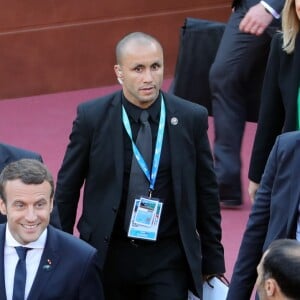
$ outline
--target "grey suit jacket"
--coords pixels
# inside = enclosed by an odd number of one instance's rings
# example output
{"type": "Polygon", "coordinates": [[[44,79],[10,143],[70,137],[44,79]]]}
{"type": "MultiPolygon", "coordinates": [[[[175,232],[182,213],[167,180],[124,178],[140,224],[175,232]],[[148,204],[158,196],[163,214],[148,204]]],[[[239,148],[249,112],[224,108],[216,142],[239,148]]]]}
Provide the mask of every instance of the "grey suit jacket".
{"type": "Polygon", "coordinates": [[[262,254],[273,240],[283,238],[295,238],[297,221],[299,208],[300,190],[299,178],[300,172],[299,168],[300,162],[300,131],[282,134],[278,137],[269,157],[261,183],[261,185],[257,192],[254,203],[241,244],[237,260],[235,265],[227,299],[230,300],[249,300],[253,288],[256,280],[256,268],[261,258],[262,254]]]}

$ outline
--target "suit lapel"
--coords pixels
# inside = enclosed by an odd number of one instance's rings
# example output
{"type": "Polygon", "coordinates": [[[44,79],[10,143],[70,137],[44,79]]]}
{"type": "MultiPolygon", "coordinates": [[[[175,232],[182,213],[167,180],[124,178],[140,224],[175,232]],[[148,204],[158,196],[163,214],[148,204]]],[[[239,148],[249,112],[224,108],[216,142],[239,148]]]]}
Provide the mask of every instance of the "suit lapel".
{"type": "Polygon", "coordinates": [[[300,187],[299,181],[299,177],[300,151],[300,140],[298,139],[295,143],[295,147],[294,147],[292,163],[288,166],[292,168],[291,173],[291,178],[289,186],[289,203],[288,214],[287,233],[286,231],[287,237],[295,237],[297,223],[299,212],[300,187]]]}
{"type": "Polygon", "coordinates": [[[181,194],[182,192],[181,188],[182,166],[182,162],[181,155],[178,155],[178,153],[182,153],[183,137],[183,128],[181,122],[180,114],[176,111],[176,103],[166,95],[164,93],[164,97],[166,108],[166,129],[168,129],[170,150],[172,179],[173,185],[174,197],[176,206],[178,205],[181,198],[181,194]]]}
{"type": "Polygon", "coordinates": [[[30,291],[28,298],[28,300],[36,300],[41,299],[40,295],[41,291],[45,290],[45,287],[50,279],[53,275],[58,264],[60,259],[57,248],[58,243],[55,231],[49,225],[48,227],[47,239],[45,246],[37,272],[36,276],[30,291]]]}
{"type": "Polygon", "coordinates": [[[124,164],[124,153],[123,148],[124,150],[123,139],[123,126],[121,116],[122,116],[121,109],[121,93],[117,93],[113,100],[110,111],[108,112],[107,121],[109,125],[108,130],[108,138],[112,139],[112,150],[113,160],[115,164],[116,183],[117,185],[115,191],[122,191],[123,180],[124,164]]]}
{"type": "Polygon", "coordinates": [[[4,254],[5,236],[5,230],[6,226],[3,224],[1,224],[0,227],[0,246],[1,244],[0,251],[0,299],[6,300],[6,291],[5,287],[4,268],[4,254]]]}

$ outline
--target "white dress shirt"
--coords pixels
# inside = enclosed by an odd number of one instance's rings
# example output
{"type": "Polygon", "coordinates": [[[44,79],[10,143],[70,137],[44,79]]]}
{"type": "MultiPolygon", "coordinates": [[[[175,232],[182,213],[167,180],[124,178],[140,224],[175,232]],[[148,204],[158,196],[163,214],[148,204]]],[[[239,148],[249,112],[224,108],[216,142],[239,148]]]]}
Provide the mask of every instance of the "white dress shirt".
{"type": "Polygon", "coordinates": [[[42,233],[38,240],[25,245],[22,245],[15,240],[12,235],[7,224],[6,229],[6,233],[4,251],[4,270],[5,284],[7,300],[12,300],[13,293],[14,279],[14,275],[16,266],[19,259],[18,255],[14,247],[21,246],[33,249],[27,252],[26,261],[26,270],[27,272],[25,290],[25,299],[27,299],[30,291],[38,269],[43,251],[46,242],[47,234],[47,229],[42,233]]]}

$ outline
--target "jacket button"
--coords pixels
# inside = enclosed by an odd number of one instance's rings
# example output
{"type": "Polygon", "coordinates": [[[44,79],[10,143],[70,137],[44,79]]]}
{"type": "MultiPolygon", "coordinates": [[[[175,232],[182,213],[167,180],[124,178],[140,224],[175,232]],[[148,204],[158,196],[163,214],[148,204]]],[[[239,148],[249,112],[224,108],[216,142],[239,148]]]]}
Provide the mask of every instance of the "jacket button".
{"type": "Polygon", "coordinates": [[[108,243],[106,242],[109,242],[109,236],[105,236],[104,241],[104,242],[108,243]]]}
{"type": "Polygon", "coordinates": [[[112,209],[114,213],[115,212],[116,214],[117,210],[117,207],[113,207],[112,209]]]}

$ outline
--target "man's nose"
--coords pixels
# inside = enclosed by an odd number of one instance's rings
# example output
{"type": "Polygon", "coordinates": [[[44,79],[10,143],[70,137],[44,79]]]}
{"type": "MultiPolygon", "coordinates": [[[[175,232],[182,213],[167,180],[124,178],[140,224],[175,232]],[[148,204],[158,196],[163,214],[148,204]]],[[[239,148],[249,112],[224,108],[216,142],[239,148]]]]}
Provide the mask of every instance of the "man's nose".
{"type": "Polygon", "coordinates": [[[28,208],[26,212],[26,220],[29,221],[34,221],[37,217],[36,211],[35,211],[34,207],[28,207],[28,208]]]}
{"type": "Polygon", "coordinates": [[[144,81],[147,82],[152,82],[153,80],[153,75],[151,70],[150,69],[146,69],[144,75],[144,81]]]}

